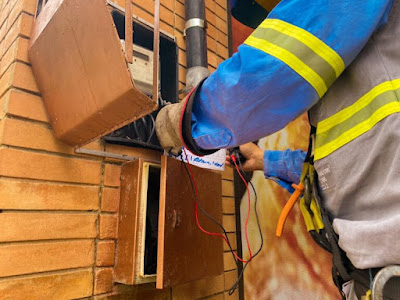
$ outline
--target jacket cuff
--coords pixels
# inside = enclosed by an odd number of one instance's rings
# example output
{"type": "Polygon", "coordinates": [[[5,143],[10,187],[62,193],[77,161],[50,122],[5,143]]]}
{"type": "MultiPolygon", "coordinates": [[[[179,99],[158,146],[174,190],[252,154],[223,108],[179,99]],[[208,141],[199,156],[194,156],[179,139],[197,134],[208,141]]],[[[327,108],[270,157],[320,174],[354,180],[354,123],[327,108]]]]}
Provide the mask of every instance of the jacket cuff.
{"type": "Polygon", "coordinates": [[[192,135],[192,114],[193,102],[201,88],[202,85],[205,80],[205,78],[198,86],[193,89],[187,97],[182,109],[180,123],[181,128],[180,130],[182,145],[192,153],[199,156],[209,155],[215,153],[219,149],[212,150],[208,150],[200,148],[195,142],[192,135]]]}

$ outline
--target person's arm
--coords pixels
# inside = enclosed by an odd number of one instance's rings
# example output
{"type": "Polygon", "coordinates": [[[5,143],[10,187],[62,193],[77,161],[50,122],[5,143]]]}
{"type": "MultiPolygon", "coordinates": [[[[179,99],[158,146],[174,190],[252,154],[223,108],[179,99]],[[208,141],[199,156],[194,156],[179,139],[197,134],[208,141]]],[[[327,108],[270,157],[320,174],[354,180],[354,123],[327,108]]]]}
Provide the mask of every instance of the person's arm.
{"type": "MultiPolygon", "coordinates": [[[[290,150],[288,149],[283,151],[275,150],[268,150],[264,151],[259,147],[251,142],[240,146],[240,150],[242,154],[246,159],[243,165],[244,171],[251,172],[259,170],[264,172],[265,178],[273,180],[290,192],[293,192],[292,183],[299,183],[303,164],[307,152],[300,150],[290,150]]],[[[226,157],[226,165],[231,165],[229,161],[229,156],[226,157]]]]}
{"type": "Polygon", "coordinates": [[[306,156],[306,152],[301,150],[292,150],[288,149],[283,151],[275,150],[268,150],[264,151],[263,162],[264,160],[264,174],[267,179],[273,180],[286,189],[292,193],[294,190],[291,185],[294,183],[299,184],[303,165],[306,156]]]}
{"type": "Polygon", "coordinates": [[[283,0],[269,15],[268,17],[239,48],[239,52],[221,64],[215,72],[203,83],[194,96],[191,114],[191,132],[186,132],[197,148],[204,149],[230,148],[266,136],[279,130],[311,107],[320,99],[335,80],[359,53],[375,30],[385,23],[393,1],[389,0],[344,0],[340,1],[312,0],[283,0]]]}

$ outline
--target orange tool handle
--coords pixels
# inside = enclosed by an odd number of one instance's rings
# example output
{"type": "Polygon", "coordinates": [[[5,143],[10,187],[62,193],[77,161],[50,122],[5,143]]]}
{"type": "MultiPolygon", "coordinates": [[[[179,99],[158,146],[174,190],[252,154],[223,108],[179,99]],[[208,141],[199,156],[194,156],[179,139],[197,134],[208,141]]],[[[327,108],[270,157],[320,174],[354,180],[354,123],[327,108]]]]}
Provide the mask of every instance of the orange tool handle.
{"type": "Polygon", "coordinates": [[[304,187],[302,183],[297,184],[299,185],[293,184],[292,185],[292,186],[295,190],[284,207],[279,217],[276,232],[276,236],[280,237],[282,234],[285,223],[288,215],[294,205],[300,197],[304,189],[304,187]]]}

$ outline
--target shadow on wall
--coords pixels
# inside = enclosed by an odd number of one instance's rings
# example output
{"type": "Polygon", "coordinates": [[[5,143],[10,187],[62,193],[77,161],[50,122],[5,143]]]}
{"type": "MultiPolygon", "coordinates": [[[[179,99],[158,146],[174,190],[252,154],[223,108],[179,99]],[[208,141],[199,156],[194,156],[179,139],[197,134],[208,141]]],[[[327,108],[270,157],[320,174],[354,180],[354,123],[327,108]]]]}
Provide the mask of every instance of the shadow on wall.
{"type": "MultiPolygon", "coordinates": [[[[327,300],[341,299],[331,279],[331,255],[326,252],[314,243],[306,230],[298,205],[296,205],[289,215],[282,237],[278,238],[275,235],[276,224],[280,213],[290,194],[274,182],[265,179],[262,172],[255,172],[252,181],[258,194],[258,202],[257,207],[264,238],[264,247],[260,254],[248,266],[245,273],[245,299],[286,300],[300,299],[309,300],[327,300]]],[[[281,131],[259,141],[259,146],[264,149],[284,150],[288,148],[306,150],[308,143],[309,126],[307,116],[303,115],[281,131]]],[[[252,207],[248,229],[251,246],[254,252],[259,248],[260,240],[255,215],[252,207]]],[[[244,195],[241,208],[242,224],[242,232],[244,232],[244,225],[247,208],[246,196],[244,195]]],[[[244,257],[248,259],[248,252],[244,241],[243,245],[244,257]]],[[[254,195],[252,195],[252,205],[254,205],[254,195]]]]}

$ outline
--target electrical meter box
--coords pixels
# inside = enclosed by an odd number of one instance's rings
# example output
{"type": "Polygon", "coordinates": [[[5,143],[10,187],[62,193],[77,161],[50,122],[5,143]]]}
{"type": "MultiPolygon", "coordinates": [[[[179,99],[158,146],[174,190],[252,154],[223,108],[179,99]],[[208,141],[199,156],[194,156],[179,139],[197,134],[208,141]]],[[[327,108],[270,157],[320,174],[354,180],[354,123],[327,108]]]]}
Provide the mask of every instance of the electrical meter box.
{"type": "MultiPolygon", "coordinates": [[[[152,99],[140,90],[132,77],[109,6],[105,0],[92,0],[88,1],[74,0],[53,0],[45,3],[35,21],[31,36],[28,54],[54,133],[56,137],[70,145],[78,147],[86,144],[149,114],[158,108],[158,99],[152,99]]],[[[141,81],[139,85],[147,84],[147,75],[145,80],[141,81]]],[[[129,34],[133,34],[131,29],[129,34]]]]}
{"type": "MultiPolygon", "coordinates": [[[[133,45],[133,62],[128,64],[129,69],[132,77],[138,89],[145,94],[151,96],[153,92],[153,63],[154,55],[153,51],[147,49],[134,44],[133,45]]],[[[121,40],[122,47],[125,49],[125,41],[121,40]]]]}

